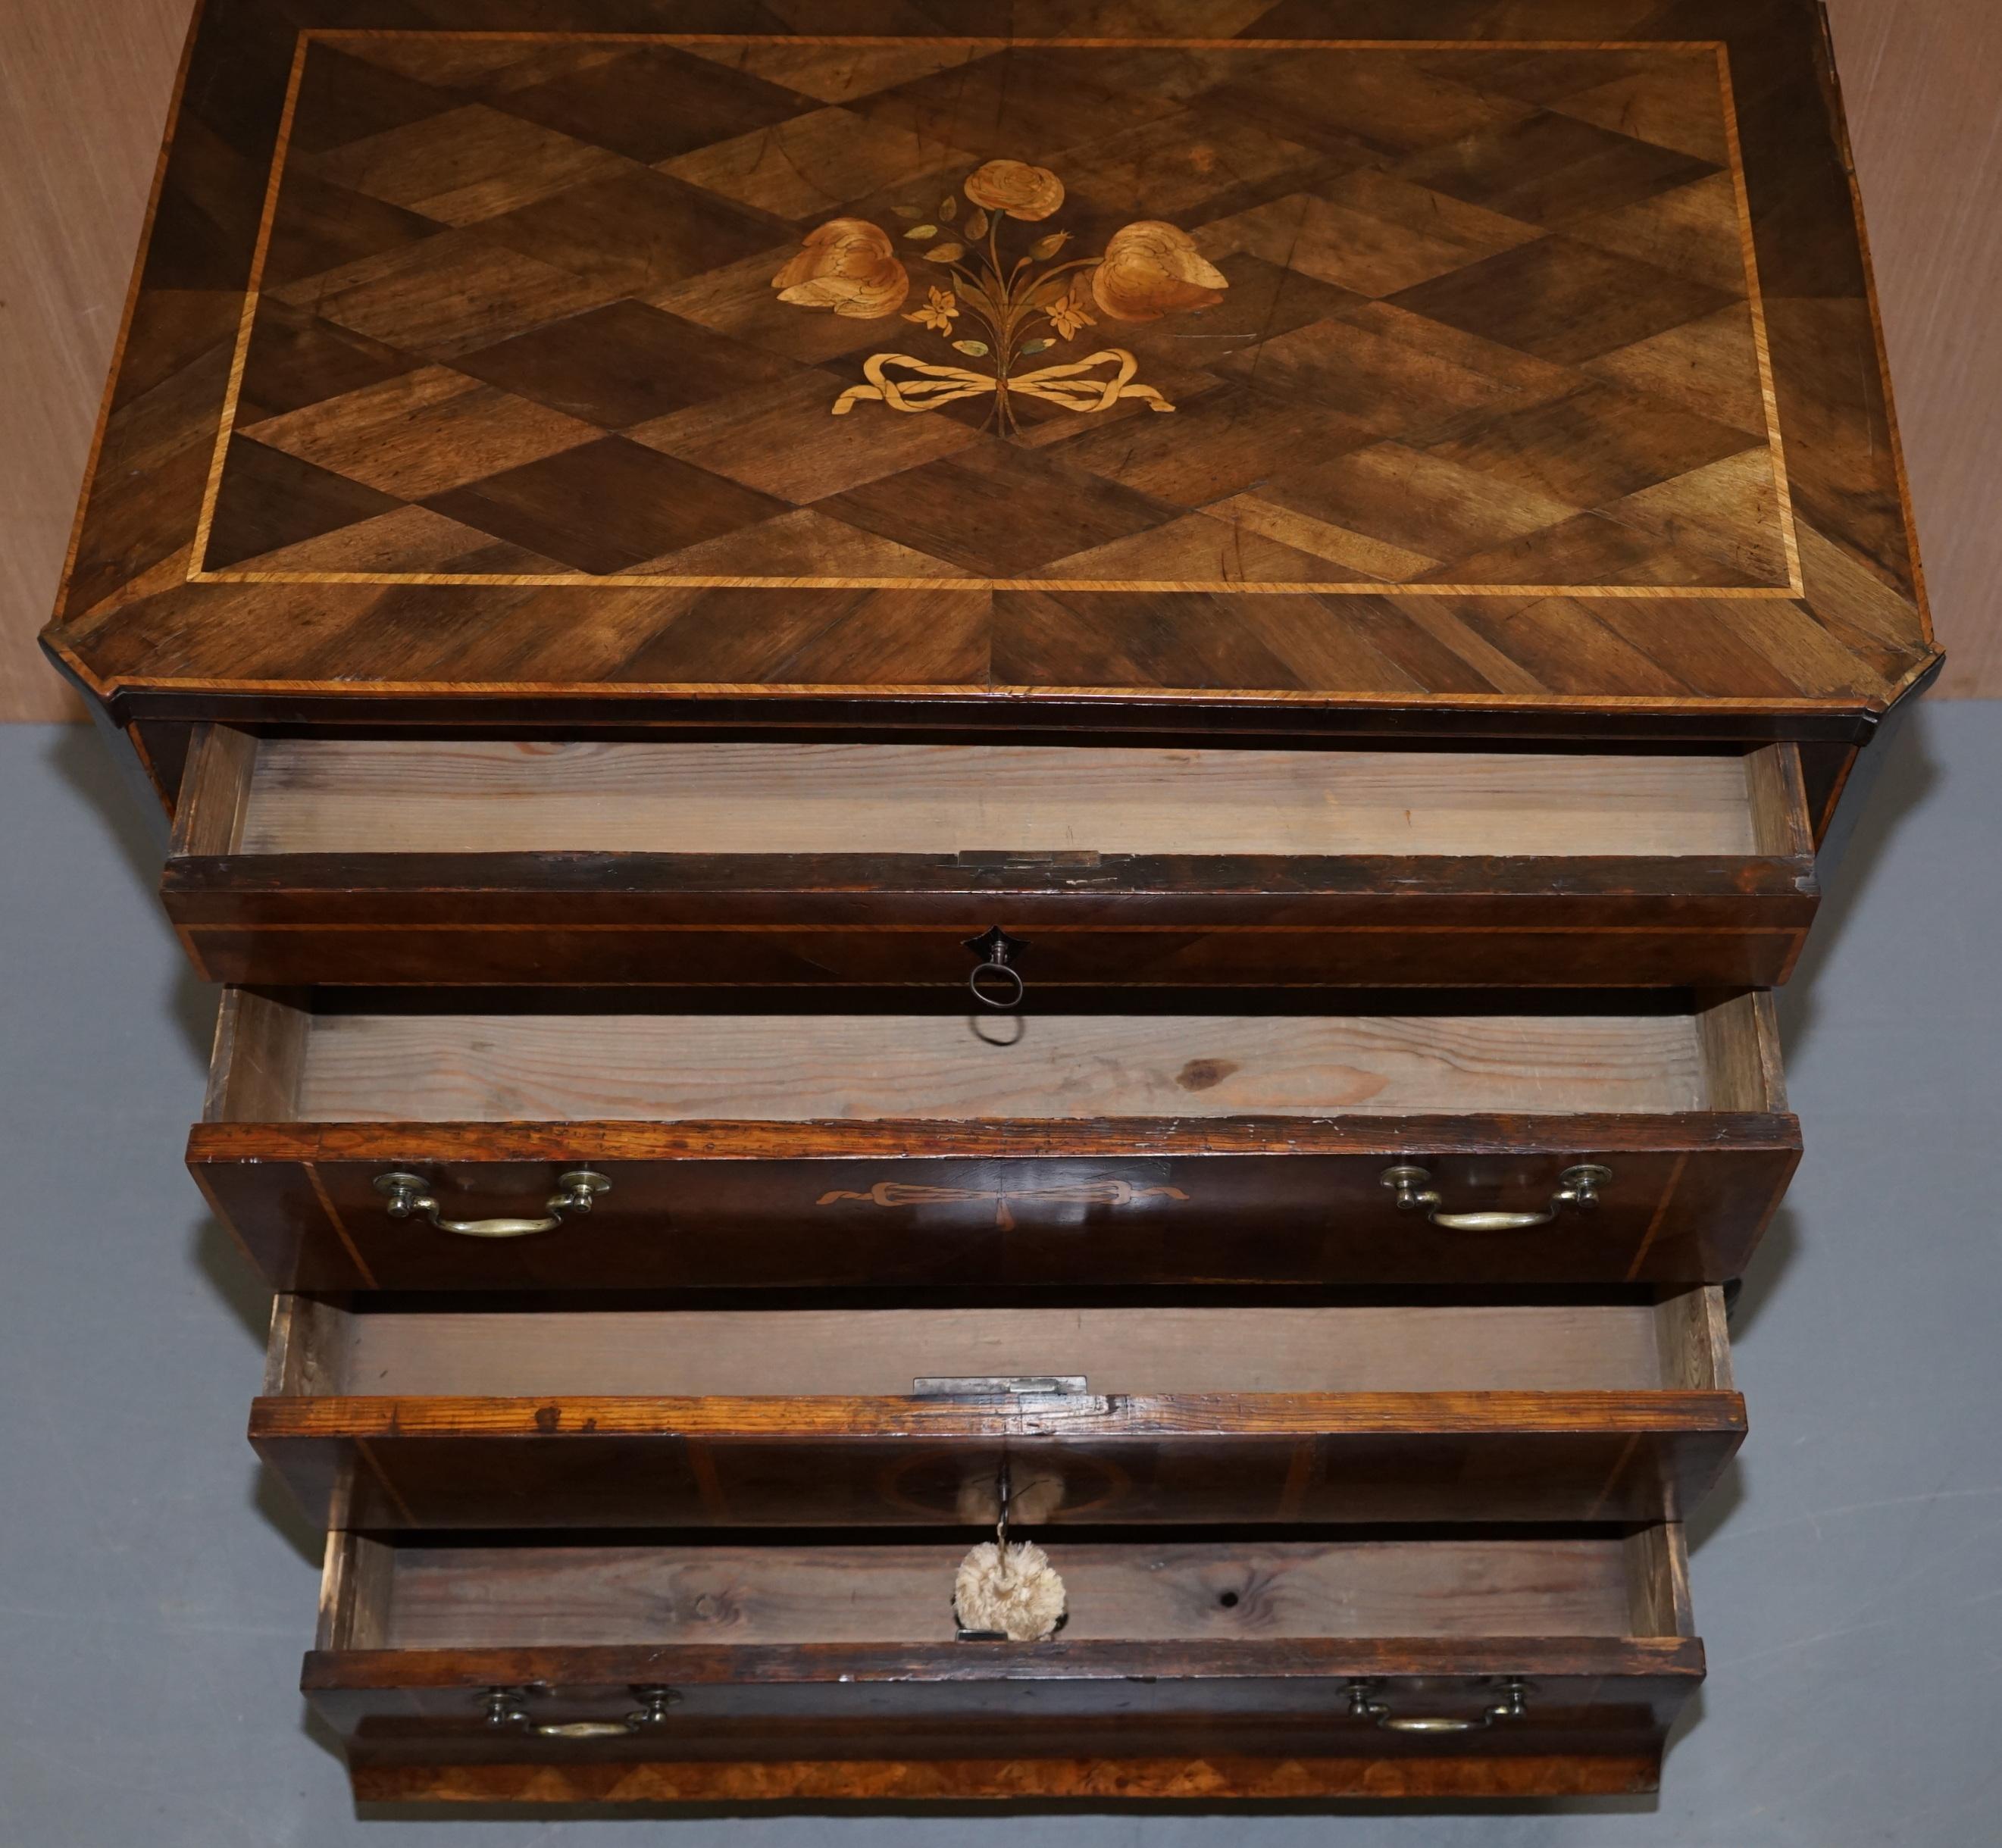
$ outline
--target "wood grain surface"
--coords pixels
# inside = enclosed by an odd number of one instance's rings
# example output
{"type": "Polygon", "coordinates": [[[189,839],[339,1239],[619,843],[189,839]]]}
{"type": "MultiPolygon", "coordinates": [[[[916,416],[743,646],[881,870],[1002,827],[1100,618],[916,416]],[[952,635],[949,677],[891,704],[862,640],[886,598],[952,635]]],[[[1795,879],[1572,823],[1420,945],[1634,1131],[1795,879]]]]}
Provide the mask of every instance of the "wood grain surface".
{"type": "MultiPolygon", "coordinates": [[[[816,853],[682,851],[680,810],[705,840],[732,825],[722,803],[654,801],[644,769],[655,747],[474,747],[466,841],[412,823],[414,841],[379,851],[376,829],[334,835],[367,850],[241,852],[247,839],[284,839],[285,826],[249,831],[258,762],[300,760],[291,744],[201,725],[160,890],[190,959],[205,978],[239,984],[962,985],[985,956],[975,940],[1002,928],[1034,984],[1194,986],[1438,984],[1580,986],[1766,985],[1785,981],[1819,901],[1801,748],[1777,744],[1716,765],[1685,758],[1671,776],[1636,755],[1603,782],[1651,798],[1599,809],[1578,793],[1596,761],[1529,758],[1489,792],[1481,756],[1408,755],[1408,772],[1363,751],[1293,755],[1298,790],[1331,824],[1289,835],[1263,826],[1260,849],[1328,833],[1327,851],[1144,853],[1064,849],[857,853],[847,850],[841,777],[829,775],[826,826],[804,835],[783,815],[776,832],[746,820],[741,838],[830,846],[816,853]],[[579,820],[578,851],[486,852],[480,817],[495,814],[506,838],[564,840],[479,783],[507,764],[612,765],[637,755],[642,771],[584,782],[614,793],[605,822],[579,820]],[[668,851],[603,851],[586,843],[637,828],[668,851]]],[[[1026,803],[1039,829],[1068,839],[1156,839],[1166,806],[1143,789],[1109,801],[1121,753],[1100,748],[1072,785],[1090,820],[1044,797],[1026,803]]],[[[957,797],[936,816],[880,814],[881,778],[858,777],[862,826],[948,848],[978,817],[957,797]]],[[[952,761],[953,751],[871,744],[834,748],[827,759],[952,761]]],[[[337,788],[304,793],[305,810],[342,801],[337,788]]],[[[354,800],[379,816],[385,804],[362,790],[354,800]]],[[[282,797],[279,814],[319,827],[282,797]]]]}
{"type": "Polygon", "coordinates": [[[2002,462],[2002,144],[1995,98],[2002,92],[2002,8],[1983,0],[1827,0],[1848,109],[1938,636],[1948,656],[1937,696],[2002,699],[2002,522],[1993,518],[2002,462]]]}
{"type": "Polygon", "coordinates": [[[1842,718],[1859,729],[1931,664],[1819,16],[1808,0],[1542,11],[1593,39],[1523,39],[1520,9],[1334,1],[1259,10],[1180,0],[1097,37],[1062,8],[984,40],[919,30],[855,39],[872,9],[816,16],[837,46],[781,33],[703,36],[701,9],[657,0],[617,39],[589,9],[504,12],[520,37],[461,42],[452,23],[401,37],[377,0],[218,0],[199,40],[183,123],[54,646],[122,718],[162,720],[187,697],[406,698],[412,711],[562,689],[699,699],[931,701],[947,709],[1089,691],[1166,699],[1198,725],[1212,706],[1491,708],[1842,718]],[[1035,340],[938,342],[984,371],[891,350],[993,318],[1035,340]],[[989,169],[1032,159],[1036,197],[1010,203],[1005,274],[989,169]],[[1072,314],[1038,280],[1069,236],[1090,284],[1072,314]],[[927,263],[939,301],[891,320],[927,263]],[[1121,343],[1052,364],[1086,326],[1121,343]]]}
{"type": "MultiPolygon", "coordinates": [[[[20,0],[0,19],[1,267],[1,376],[14,428],[27,437],[0,450],[1,501],[12,515],[0,583],[0,719],[72,717],[78,709],[31,646],[52,599],[173,78],[188,0],[108,0],[88,9],[20,0]]],[[[2002,529],[1984,511],[2002,465],[2002,427],[1989,411],[2002,382],[2002,350],[1990,308],[2002,289],[2002,192],[1990,100],[2002,85],[2002,16],[1986,0],[1829,0],[1851,129],[1877,260],[1878,284],[1941,640],[1950,655],[1940,695],[2002,696],[2002,629],[1988,591],[2002,570],[2002,529]]]]}
{"type": "Polygon", "coordinates": [[[225,998],[206,1117],[190,1136],[189,1165],[217,1215],[277,1288],[500,1289],[988,1285],[1050,1292],[1096,1284],[1697,1280],[1738,1275],[1798,1157],[1767,999],[1646,1014],[1428,1011],[1255,1018],[1036,1015],[993,1026],[997,1044],[960,1016],[439,1011],[435,1006],[319,1013],[238,991],[225,998]],[[612,1182],[589,1213],[541,1236],[473,1239],[389,1215],[375,1180],[389,1168],[420,1173],[455,1219],[540,1213],[560,1173],[586,1165],[612,1182]],[[1542,1215],[1577,1162],[1610,1169],[1596,1207],[1535,1219],[1502,1236],[1399,1212],[1380,1177],[1390,1163],[1421,1163],[1453,1208],[1542,1215]]]}
{"type": "Polygon", "coordinates": [[[323,1016],[312,1026],[291,1115],[319,1122],[867,1119],[1036,1121],[1111,1117],[1212,1118],[1589,1111],[1680,1112],[1712,1107],[1693,1015],[1284,1018],[1032,1016],[1001,1026],[952,1016],[351,1015],[323,1016]]]}
{"type": "Polygon", "coordinates": [[[1799,1158],[1799,1126],[1791,1117],[1704,1112],[1683,1115],[1111,1121],[1010,1125],[921,1123],[297,1126],[225,1122],[198,1126],[189,1139],[189,1164],[221,1221],[236,1230],[266,1279],[279,1288],[480,1290],[1002,1288],[1042,1295],[1096,1285],[1679,1281],[1738,1276],[1799,1158]],[[418,1171],[462,1218],[540,1212],[559,1174],[584,1165],[615,1184],[588,1218],[546,1236],[476,1240],[389,1218],[374,1180],[389,1169],[418,1171]],[[1379,1177],[1393,1161],[1422,1163],[1453,1209],[1540,1214],[1572,1164],[1589,1159],[1615,1171],[1593,1212],[1568,1212],[1505,1237],[1435,1226],[1397,1209],[1379,1177]]]}
{"type": "Polygon", "coordinates": [[[75,496],[119,323],[192,0],[11,0],[0,12],[0,720],[78,718],[82,709],[34,645],[34,633],[47,619],[75,512],[75,496]]]}
{"type": "MultiPolygon", "coordinates": [[[[1505,1801],[1648,1794],[1659,1788],[1658,1745],[1642,1751],[1499,1756],[1468,1753],[1421,1757],[1390,1752],[1353,1758],[1234,1756],[1203,1749],[1199,1756],[1144,1758],[549,1763],[425,1764],[356,1761],[351,1766],[358,1804],[462,1803],[709,1804],[1050,1801],[1095,1805],[1125,1801],[1321,1801],[1337,1798],[1505,1801]]],[[[1662,1703],[1666,1714],[1680,1704],[1679,1698],[1662,1703]]]]}
{"type": "Polygon", "coordinates": [[[1654,1389],[1624,1391],[1227,1394],[1133,1396],[693,1398],[273,1396],[253,1402],[252,1444],[320,1526],[389,1530],[978,1525],[994,1517],[996,1471],[1008,1460],[1019,1504],[1037,1491],[1038,1524],[1308,1522],[1638,1522],[1679,1519],[1706,1494],[1746,1433],[1745,1400],[1733,1391],[1654,1389]]]}
{"type": "MultiPolygon", "coordinates": [[[[661,1544],[382,1547],[389,1556],[385,1595],[351,1631],[347,1648],[423,1649],[680,1642],[738,1644],[951,1642],[953,1613],[940,1593],[964,1553],[959,1543],[926,1545],[661,1544]]],[[[1069,1595],[1066,1640],[1163,1641],[1326,1636],[1627,1636],[1651,1588],[1630,1583],[1630,1546],[1620,1536],[1553,1536],[1254,1539],[1052,1543],[1046,1549],[1069,1595]]]]}
{"type": "MultiPolygon", "coordinates": [[[[347,1746],[361,1797],[592,1801],[1062,1796],[1094,1798],[1546,1794],[1652,1787],[1665,1728],[1702,1678],[1704,1650],[1691,1636],[1642,1626],[1636,1634],[1383,1634],[1172,1642],[1059,1638],[1037,1645],[685,1644],[382,1648],[335,1634],[306,1658],[302,1688],[347,1746]],[[484,1716],[489,1688],[514,1689],[528,1722],[625,1720],[638,1685],[672,1689],[669,1723],[590,1739],[535,1738],[522,1726],[490,1726],[484,1716]],[[1521,1716],[1453,1739],[1382,1730],[1348,1711],[1351,1677],[1399,1717],[1480,1717],[1510,1677],[1529,1684],[1521,1716]],[[1009,1759],[993,1759],[997,1722],[1004,1722],[1009,1759]]],[[[330,1581],[350,1543],[337,1536],[330,1551],[330,1581]]],[[[1680,1553],[1673,1529],[1658,1529],[1665,1552],[1680,1553]]]]}
{"type": "Polygon", "coordinates": [[[981,1309],[728,1310],[420,1310],[376,1315],[319,1309],[302,1323],[310,1351],[299,1362],[315,1392],[330,1396],[676,1397],[901,1396],[918,1378],[1085,1376],[1094,1396],[1222,1393],[1642,1391],[1697,1386],[1679,1340],[1682,1317],[1645,1302],[1548,1305],[1347,1305],[1311,1308],[981,1309]]]}
{"type": "Polygon", "coordinates": [[[810,854],[831,845],[853,853],[1728,855],[1757,853],[1749,777],[1763,755],[1558,755],[1534,753],[1150,750],[978,745],[703,744],[273,739],[259,744],[233,851],[244,853],[425,853],[573,851],[810,854]]]}
{"type": "Polygon", "coordinates": [[[1703,1672],[1687,1599],[1682,1530],[1674,1525],[1565,1536],[1324,1529],[1278,1540],[1247,1532],[1051,1540],[1069,1597],[1063,1630],[1039,1645],[955,1644],[944,1585],[959,1548],[870,1541],[553,1545],[517,1536],[474,1546],[338,1532],[329,1536],[319,1631],[302,1686],[347,1745],[361,1796],[548,1797],[560,1789],[588,1801],[801,1796],[1247,1795],[1366,1790],[1379,1795],[1610,1788],[1650,1777],[1663,1730],[1703,1672]],[[1520,1714],[1452,1741],[1375,1728],[1349,1710],[1348,1678],[1361,1677],[1386,1714],[1478,1719],[1508,1677],[1526,1682],[1520,1714]],[[638,1685],[670,1689],[671,1722],[582,1740],[535,1736],[535,1724],[625,1721],[638,1685]],[[484,1717],[489,1688],[514,1689],[521,1721],[496,1728],[484,1717]],[[1003,1722],[1010,1762],[964,1763],[991,1749],[1003,1722]]]}

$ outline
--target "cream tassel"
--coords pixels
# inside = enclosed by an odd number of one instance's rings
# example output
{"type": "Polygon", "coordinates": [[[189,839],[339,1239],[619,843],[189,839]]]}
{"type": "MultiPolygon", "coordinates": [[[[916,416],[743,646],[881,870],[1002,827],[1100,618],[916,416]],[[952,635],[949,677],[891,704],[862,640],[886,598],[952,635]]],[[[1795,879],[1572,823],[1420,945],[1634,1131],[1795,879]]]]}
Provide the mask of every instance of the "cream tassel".
{"type": "Polygon", "coordinates": [[[1014,1641],[1040,1641],[1052,1637],[1066,1609],[1064,1583],[1040,1546],[1031,1542],[999,1543],[989,1540],[973,1546],[957,1570],[954,1593],[955,1611],[961,1628],[971,1631],[998,1633],[1014,1641]]]}

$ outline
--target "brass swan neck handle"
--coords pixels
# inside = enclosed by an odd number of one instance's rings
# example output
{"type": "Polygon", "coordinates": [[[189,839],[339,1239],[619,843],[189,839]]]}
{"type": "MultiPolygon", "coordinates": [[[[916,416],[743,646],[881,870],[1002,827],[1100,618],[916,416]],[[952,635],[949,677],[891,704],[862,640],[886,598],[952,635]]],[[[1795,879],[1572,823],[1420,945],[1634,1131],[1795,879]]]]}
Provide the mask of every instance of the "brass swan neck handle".
{"type": "Polygon", "coordinates": [[[1402,1212],[1423,1211],[1428,1222],[1444,1229],[1480,1233],[1527,1229],[1554,1222],[1563,1210],[1590,1211],[1599,1205],[1599,1191],[1613,1180],[1611,1169],[1597,1164],[1578,1164],[1564,1170],[1546,1208],[1535,1212],[1491,1211],[1450,1213],[1442,1211],[1443,1198],[1434,1187],[1432,1173],[1422,1166],[1405,1163],[1387,1167],[1379,1176],[1380,1184],[1395,1191],[1395,1206],[1402,1212]]]}
{"type": "Polygon", "coordinates": [[[462,1236],[486,1239],[509,1239],[552,1231],[561,1225],[565,1213],[588,1213],[596,1198],[610,1191],[612,1182],[605,1174],[581,1168],[560,1174],[542,1217],[454,1219],[445,1217],[440,1203],[424,1177],[407,1171],[393,1170],[377,1177],[372,1184],[385,1198],[385,1209],[391,1217],[401,1220],[420,1215],[442,1232],[462,1236]]]}

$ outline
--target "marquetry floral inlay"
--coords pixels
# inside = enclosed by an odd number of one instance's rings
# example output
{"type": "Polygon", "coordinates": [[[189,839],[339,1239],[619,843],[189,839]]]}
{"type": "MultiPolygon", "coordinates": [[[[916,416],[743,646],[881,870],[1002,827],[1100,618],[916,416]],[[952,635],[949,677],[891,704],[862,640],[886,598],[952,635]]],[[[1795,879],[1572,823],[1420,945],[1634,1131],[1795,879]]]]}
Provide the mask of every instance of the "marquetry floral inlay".
{"type": "Polygon", "coordinates": [[[1041,1188],[986,1190],[897,1181],[878,1181],[866,1191],[835,1190],[822,1194],[815,1203],[821,1207],[846,1202],[869,1204],[881,1208],[947,1205],[971,1202],[993,1202],[996,1226],[1010,1230],[1017,1224],[1010,1204],[1031,1201],[1069,1205],[1120,1207],[1156,1198],[1187,1202],[1190,1197],[1181,1189],[1167,1184],[1136,1184],[1121,1179],[1108,1178],[1041,1188]]]}
{"type": "Polygon", "coordinates": [[[884,319],[902,310],[913,287],[909,263],[929,267],[924,301],[901,318],[935,336],[974,367],[881,351],[863,361],[864,383],[842,392],[831,408],[842,416],[865,400],[913,414],[964,399],[992,396],[992,417],[1006,431],[1017,427],[1013,400],[1028,396],[1083,415],[1107,410],[1123,398],[1141,401],[1156,413],[1174,409],[1155,389],[1137,382],[1138,361],[1130,350],[1109,345],[1069,361],[1027,366],[1104,319],[1138,324],[1216,305],[1229,284],[1182,229],[1166,221],[1137,221],[1119,229],[1097,256],[1066,256],[1071,234],[1056,229],[1026,239],[1014,225],[1040,225],[1062,209],[1066,190],[1055,172],[1016,160],[993,159],[978,169],[957,192],[930,208],[899,206],[901,239],[870,221],[843,217],[817,227],[772,281],[782,302],[854,319],[884,319]]]}

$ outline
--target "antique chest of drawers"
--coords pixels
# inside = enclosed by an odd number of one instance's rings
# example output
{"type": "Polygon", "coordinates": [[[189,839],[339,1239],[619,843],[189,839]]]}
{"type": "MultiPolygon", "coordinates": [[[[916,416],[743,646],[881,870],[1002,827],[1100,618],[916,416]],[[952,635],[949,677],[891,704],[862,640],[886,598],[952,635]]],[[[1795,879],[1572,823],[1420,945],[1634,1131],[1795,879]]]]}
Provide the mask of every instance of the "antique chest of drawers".
{"type": "Polygon", "coordinates": [[[192,1174],[277,1300],[252,1442],[328,1539],[319,1627],[302,1685],[368,1800],[588,1802],[1597,1794],[1652,1788],[1669,1729],[1702,1676],[1682,1525],[1744,1438],[1725,1309],[1798,1159],[1771,1005],[1814,921],[1819,857],[1872,734],[1935,668],[1833,68],[1812,0],[1019,0],[1013,5],[656,0],[208,0],[191,39],[59,608],[46,640],[173,821],[162,896],[196,969],[225,986],[192,1174]],[[955,1619],[957,1561],[996,1522],[1045,1546],[1067,1600],[1053,1635],[999,1641],[955,1619]]]}

